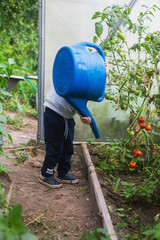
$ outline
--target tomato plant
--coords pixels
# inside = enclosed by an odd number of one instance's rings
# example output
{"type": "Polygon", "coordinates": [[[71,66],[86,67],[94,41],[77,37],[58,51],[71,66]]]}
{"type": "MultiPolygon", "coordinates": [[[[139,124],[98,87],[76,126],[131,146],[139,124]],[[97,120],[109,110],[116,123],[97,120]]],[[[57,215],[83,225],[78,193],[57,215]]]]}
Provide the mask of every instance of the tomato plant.
{"type": "Polygon", "coordinates": [[[106,81],[105,96],[106,101],[112,102],[113,108],[117,111],[125,111],[129,118],[128,126],[121,139],[117,144],[112,144],[106,148],[102,155],[100,153],[96,161],[96,166],[98,170],[108,175],[107,179],[111,179],[111,173],[114,175],[113,180],[116,186],[120,186],[119,189],[126,201],[131,204],[139,199],[147,202],[151,202],[156,198],[156,204],[159,205],[160,201],[159,193],[160,185],[160,179],[159,174],[160,165],[159,161],[160,157],[160,146],[154,143],[160,141],[159,119],[160,115],[160,62],[160,34],[159,29],[152,33],[147,22],[149,18],[151,22],[154,18],[155,12],[160,10],[156,5],[149,7],[143,5],[137,17],[136,21],[132,21],[130,17],[131,9],[126,5],[122,6],[108,6],[101,12],[96,11],[92,18],[95,23],[95,35],[93,39],[93,43],[99,43],[104,52],[109,64],[109,74],[106,81]],[[128,174],[126,182],[119,180],[123,173],[128,174]],[[117,21],[121,19],[121,25],[117,26],[117,21]],[[131,37],[134,41],[128,41],[131,37]],[[104,160],[101,159],[104,153],[104,160]],[[134,173],[129,170],[134,169],[134,173]],[[150,131],[152,126],[153,131],[150,131]],[[115,175],[118,178],[115,180],[115,175]],[[128,179],[132,180],[129,183],[128,179]],[[126,162],[128,166],[126,169],[126,162]]]}
{"type": "Polygon", "coordinates": [[[137,18],[137,23],[131,21],[130,14],[131,10],[127,5],[121,6],[115,5],[117,6],[108,6],[101,12],[96,12],[91,19],[96,20],[95,27],[95,32],[96,34],[93,39],[94,43],[100,42],[101,46],[105,52],[111,66],[109,70],[109,75],[106,86],[106,93],[109,95],[115,96],[115,98],[109,99],[109,97],[105,100],[111,100],[117,107],[115,108],[127,111],[129,108],[131,112],[142,124],[144,121],[144,117],[140,117],[144,107],[152,102],[157,108],[160,104],[157,99],[160,97],[160,89],[157,88],[157,93],[152,93],[153,83],[154,78],[156,78],[158,87],[160,83],[158,65],[160,58],[156,56],[160,51],[160,46],[158,42],[160,38],[160,32],[149,33],[149,28],[145,26],[146,19],[151,18],[158,9],[158,8],[155,4],[151,7],[143,6],[144,11],[140,12],[137,18]],[[126,32],[136,41],[130,47],[126,39],[126,32]],[[123,31],[121,27],[115,27],[118,19],[122,19],[123,31]],[[108,35],[106,39],[102,39],[102,34],[107,26],[108,35]],[[138,98],[142,98],[142,105],[137,107],[137,102],[138,98]],[[133,58],[134,53],[137,54],[136,62],[133,58]],[[146,59],[143,58],[143,52],[145,52],[146,59]]]}
{"type": "Polygon", "coordinates": [[[152,157],[155,146],[154,139],[160,139],[158,120],[156,124],[153,124],[155,119],[159,119],[160,113],[160,76],[159,71],[160,57],[160,34],[159,30],[152,32],[146,22],[147,19],[153,20],[155,12],[160,10],[156,5],[149,7],[145,5],[141,6],[142,9],[137,17],[136,21],[132,21],[130,15],[131,9],[126,5],[122,6],[116,5],[108,6],[101,12],[95,12],[92,18],[95,22],[95,35],[93,39],[93,43],[98,43],[102,47],[109,62],[109,73],[106,84],[105,97],[107,101],[112,101],[115,110],[127,111],[130,114],[129,119],[129,127],[123,136],[123,140],[130,137],[128,141],[134,142],[135,148],[140,149],[142,144],[145,146],[145,159],[149,159],[152,157]],[[118,19],[121,19],[121,24],[118,28],[116,24],[118,19]],[[108,33],[107,37],[102,38],[104,31],[108,33]],[[129,38],[134,39],[134,42],[126,40],[129,38]],[[152,123],[153,131],[150,131],[152,126],[147,123],[152,123]],[[140,131],[144,129],[147,131],[140,131]],[[126,35],[129,36],[127,39],[126,35]]]}

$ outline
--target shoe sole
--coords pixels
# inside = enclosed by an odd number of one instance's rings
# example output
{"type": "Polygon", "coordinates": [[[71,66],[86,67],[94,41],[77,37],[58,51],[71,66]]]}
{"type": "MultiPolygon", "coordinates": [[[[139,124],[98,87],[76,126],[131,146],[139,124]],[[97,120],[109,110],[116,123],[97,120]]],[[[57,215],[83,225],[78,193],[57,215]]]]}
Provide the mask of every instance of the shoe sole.
{"type": "Polygon", "coordinates": [[[39,183],[40,183],[50,188],[55,189],[61,188],[63,185],[64,184],[55,185],[51,185],[45,182],[40,179],[39,178],[39,183]]]}
{"type": "Polygon", "coordinates": [[[79,182],[79,179],[73,180],[63,180],[57,177],[56,179],[63,183],[70,184],[75,184],[79,182]]]}

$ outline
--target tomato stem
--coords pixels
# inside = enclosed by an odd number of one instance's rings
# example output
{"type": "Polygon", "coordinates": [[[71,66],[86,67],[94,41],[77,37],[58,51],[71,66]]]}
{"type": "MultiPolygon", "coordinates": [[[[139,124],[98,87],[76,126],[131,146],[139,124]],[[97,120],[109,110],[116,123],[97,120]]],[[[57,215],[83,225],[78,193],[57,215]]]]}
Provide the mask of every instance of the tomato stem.
{"type": "Polygon", "coordinates": [[[160,163],[156,169],[155,169],[153,173],[141,186],[135,191],[135,195],[142,189],[144,185],[148,183],[155,175],[158,170],[159,170],[160,166],[160,163]]]}

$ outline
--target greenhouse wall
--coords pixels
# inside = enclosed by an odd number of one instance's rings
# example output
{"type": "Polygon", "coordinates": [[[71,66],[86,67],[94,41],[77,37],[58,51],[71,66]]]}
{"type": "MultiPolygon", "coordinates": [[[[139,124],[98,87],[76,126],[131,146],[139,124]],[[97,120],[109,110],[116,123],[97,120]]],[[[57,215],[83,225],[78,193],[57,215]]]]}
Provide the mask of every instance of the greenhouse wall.
{"type": "MultiPolygon", "coordinates": [[[[150,0],[139,0],[135,1],[113,0],[111,1],[101,0],[46,0],[45,5],[45,85],[44,95],[46,95],[49,89],[52,82],[52,72],[54,60],[57,52],[61,47],[66,46],[71,46],[82,41],[86,41],[93,42],[93,37],[95,34],[95,20],[91,20],[93,15],[96,11],[101,11],[110,4],[123,5],[126,3],[127,5],[132,2],[136,2],[132,8],[131,17],[135,22],[138,15],[142,9],[141,5],[146,4],[144,5],[151,6],[154,4],[160,7],[160,2],[157,0],[152,1],[150,0]]],[[[128,126],[129,112],[124,112],[120,110],[115,111],[113,104],[107,101],[103,100],[102,102],[88,102],[88,107],[93,116],[94,116],[101,135],[100,141],[107,141],[106,137],[109,137],[111,139],[123,137],[122,136],[123,133],[128,126]]],[[[89,126],[83,125],[76,115],[76,122],[75,141],[85,141],[89,138],[95,138],[89,126]]],[[[160,30],[159,12],[157,12],[152,22],[148,21],[148,25],[152,31],[160,30]]],[[[128,34],[127,39],[130,45],[134,43],[134,38],[128,34]]],[[[106,36],[103,36],[104,38],[108,36],[106,31],[106,36]]]]}

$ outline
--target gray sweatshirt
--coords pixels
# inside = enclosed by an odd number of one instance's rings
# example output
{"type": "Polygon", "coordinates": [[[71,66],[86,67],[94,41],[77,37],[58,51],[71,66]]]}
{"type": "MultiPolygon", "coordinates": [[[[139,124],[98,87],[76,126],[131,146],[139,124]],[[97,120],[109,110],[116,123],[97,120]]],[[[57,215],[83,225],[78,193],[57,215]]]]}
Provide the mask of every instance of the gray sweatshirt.
{"type": "Polygon", "coordinates": [[[54,88],[53,83],[52,83],[51,87],[48,93],[45,98],[44,106],[48,107],[49,108],[56,112],[60,115],[68,119],[73,118],[76,113],[76,110],[62,97],[57,94],[54,88]]]}

